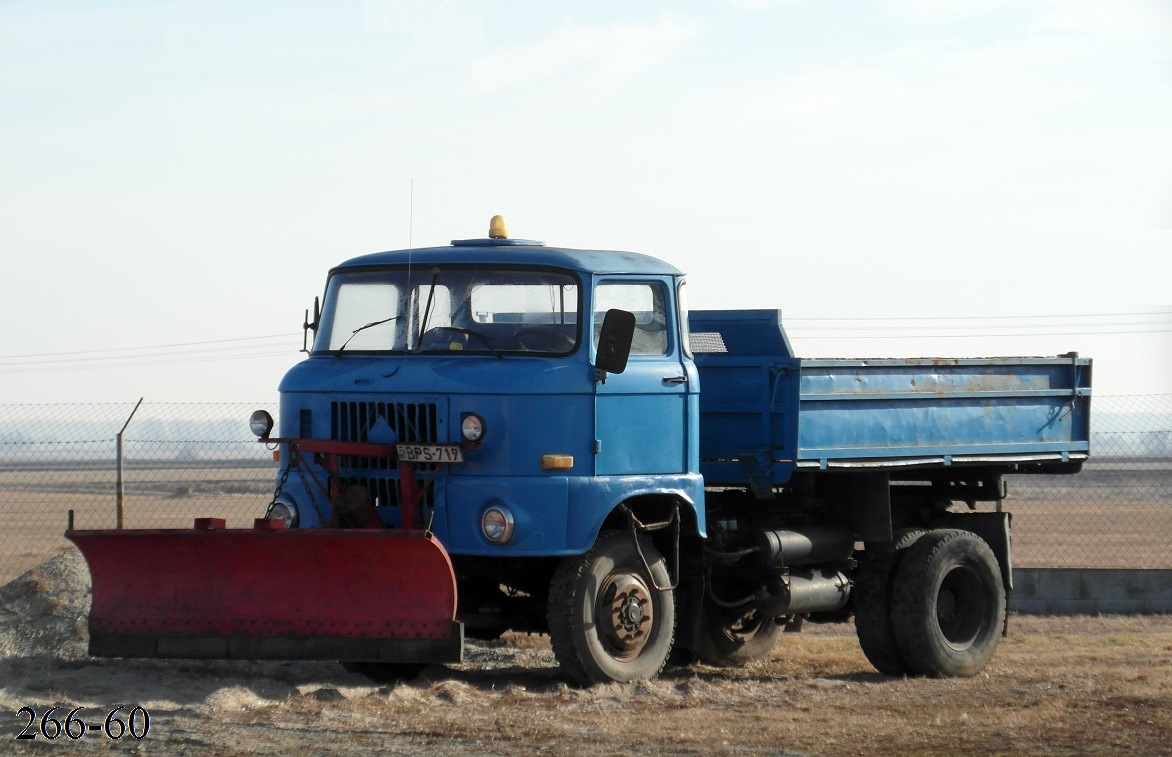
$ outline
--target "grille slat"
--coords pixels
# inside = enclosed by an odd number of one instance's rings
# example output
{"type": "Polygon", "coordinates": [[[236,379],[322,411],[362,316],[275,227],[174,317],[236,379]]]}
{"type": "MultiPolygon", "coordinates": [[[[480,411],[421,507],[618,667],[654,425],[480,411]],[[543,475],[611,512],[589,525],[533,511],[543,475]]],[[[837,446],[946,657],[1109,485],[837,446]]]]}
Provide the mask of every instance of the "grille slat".
{"type": "MultiPolygon", "coordinates": [[[[397,441],[407,443],[438,443],[438,409],[436,403],[350,402],[332,402],[331,407],[331,438],[336,441],[355,442],[369,442],[371,430],[382,421],[392,430],[397,441]]],[[[399,478],[395,464],[388,458],[349,456],[341,456],[338,462],[343,471],[342,478],[346,485],[359,485],[366,488],[372,500],[377,499],[381,506],[398,508],[400,504],[399,478]]],[[[413,468],[421,480],[430,477],[435,465],[416,464],[413,468]]],[[[427,487],[422,505],[426,508],[434,507],[434,487],[427,487]]]]}
{"type": "Polygon", "coordinates": [[[331,437],[337,441],[358,442],[368,442],[370,429],[383,418],[397,436],[399,442],[422,443],[435,443],[437,439],[437,407],[435,403],[338,402],[331,403],[331,437]]]}

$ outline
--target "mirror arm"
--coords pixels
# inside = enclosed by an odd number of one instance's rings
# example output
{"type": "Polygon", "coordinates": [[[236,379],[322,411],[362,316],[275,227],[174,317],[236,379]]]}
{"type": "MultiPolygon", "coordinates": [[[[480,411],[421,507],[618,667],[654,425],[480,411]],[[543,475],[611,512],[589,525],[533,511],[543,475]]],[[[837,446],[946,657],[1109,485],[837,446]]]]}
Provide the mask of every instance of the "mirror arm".
{"type": "Polygon", "coordinates": [[[303,344],[301,352],[308,353],[308,334],[311,329],[316,334],[318,329],[320,318],[320,302],[319,298],[315,296],[313,311],[314,315],[312,323],[309,319],[309,310],[306,308],[303,324],[303,344]]]}

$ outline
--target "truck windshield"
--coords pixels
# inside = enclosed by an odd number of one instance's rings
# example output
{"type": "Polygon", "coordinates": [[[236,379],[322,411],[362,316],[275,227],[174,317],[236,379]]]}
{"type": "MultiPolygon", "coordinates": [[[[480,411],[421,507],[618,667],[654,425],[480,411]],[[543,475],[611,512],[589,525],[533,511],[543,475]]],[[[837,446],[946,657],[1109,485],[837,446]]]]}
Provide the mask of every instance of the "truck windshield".
{"type": "Polygon", "coordinates": [[[569,354],[579,343],[579,284],[573,276],[555,271],[442,267],[416,267],[409,271],[405,268],[335,273],[329,280],[320,321],[313,348],[313,352],[456,352],[500,355],[507,353],[569,354]]]}

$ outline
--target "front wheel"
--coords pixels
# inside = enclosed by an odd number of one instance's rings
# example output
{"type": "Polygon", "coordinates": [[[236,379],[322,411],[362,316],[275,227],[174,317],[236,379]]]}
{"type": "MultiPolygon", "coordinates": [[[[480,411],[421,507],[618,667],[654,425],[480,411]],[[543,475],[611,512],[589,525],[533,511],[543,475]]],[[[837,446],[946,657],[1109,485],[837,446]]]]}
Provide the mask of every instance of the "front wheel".
{"type": "Polygon", "coordinates": [[[555,657],[565,673],[581,684],[631,681],[654,678],[662,671],[672,647],[675,627],[674,592],[655,588],[668,586],[670,582],[664,559],[649,541],[626,532],[603,532],[591,550],[584,555],[565,558],[559,566],[551,584],[548,612],[549,631],[555,657]]]}
{"type": "Polygon", "coordinates": [[[925,535],[907,550],[896,571],[892,600],[892,628],[900,653],[911,670],[922,675],[947,676],[972,676],[982,670],[994,653],[1003,628],[1006,610],[1006,597],[998,561],[989,546],[977,535],[963,530],[938,530],[925,535]]]}

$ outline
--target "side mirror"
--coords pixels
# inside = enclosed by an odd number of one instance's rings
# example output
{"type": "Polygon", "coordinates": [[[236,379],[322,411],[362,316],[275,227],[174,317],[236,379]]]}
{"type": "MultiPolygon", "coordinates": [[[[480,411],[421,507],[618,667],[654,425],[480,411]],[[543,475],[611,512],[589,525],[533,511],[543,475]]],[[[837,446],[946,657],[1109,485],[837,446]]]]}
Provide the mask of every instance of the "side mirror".
{"type": "Polygon", "coordinates": [[[596,368],[599,374],[599,380],[604,381],[607,373],[621,374],[625,369],[630,353],[635,325],[635,316],[630,312],[618,309],[609,309],[605,315],[597,347],[596,368]]]}

